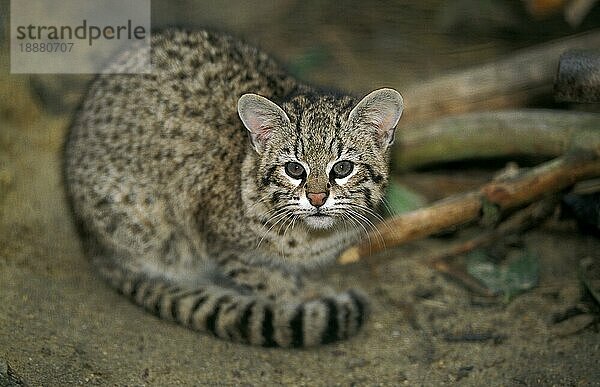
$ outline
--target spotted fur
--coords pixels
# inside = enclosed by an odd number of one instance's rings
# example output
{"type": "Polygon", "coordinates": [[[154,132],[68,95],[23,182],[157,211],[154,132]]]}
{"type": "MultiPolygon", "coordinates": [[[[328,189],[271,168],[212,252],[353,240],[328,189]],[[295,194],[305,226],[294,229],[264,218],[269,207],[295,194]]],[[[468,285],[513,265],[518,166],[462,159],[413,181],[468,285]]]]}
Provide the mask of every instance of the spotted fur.
{"type": "MultiPolygon", "coordinates": [[[[123,294],[157,316],[224,339],[261,346],[302,347],[332,342],[354,335],[365,322],[368,306],[366,299],[358,290],[338,292],[307,280],[301,272],[334,259],[340,251],[358,239],[378,217],[377,212],[388,179],[387,162],[389,144],[402,109],[401,96],[391,89],[381,89],[360,100],[350,96],[321,92],[290,77],[272,59],[256,49],[230,37],[205,31],[191,32],[170,30],[154,34],[152,41],[153,74],[101,75],[93,83],[73,124],[65,146],[64,177],[72,207],[84,233],[87,249],[99,271],[123,294]],[[353,170],[339,179],[332,169],[339,160],[351,161],[353,170]],[[285,173],[288,162],[298,162],[306,173],[296,179],[285,173]]],[[[134,71],[141,52],[128,51],[110,65],[134,71]]],[[[348,163],[334,170],[348,172],[348,163]]]]}

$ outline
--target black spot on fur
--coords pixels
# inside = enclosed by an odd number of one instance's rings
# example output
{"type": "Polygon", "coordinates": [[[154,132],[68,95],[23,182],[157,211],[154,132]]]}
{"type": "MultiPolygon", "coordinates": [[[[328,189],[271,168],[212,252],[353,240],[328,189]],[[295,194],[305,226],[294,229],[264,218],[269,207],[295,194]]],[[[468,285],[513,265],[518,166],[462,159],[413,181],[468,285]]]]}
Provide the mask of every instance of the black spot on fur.
{"type": "Polygon", "coordinates": [[[298,307],[294,316],[290,321],[290,328],[292,331],[292,340],[291,345],[294,347],[302,347],[304,344],[304,334],[303,330],[304,330],[303,324],[304,312],[304,305],[302,304],[298,306],[298,307]]]}
{"type": "Polygon", "coordinates": [[[337,318],[338,311],[337,306],[334,300],[330,299],[324,299],[323,302],[327,307],[328,319],[326,328],[323,333],[321,341],[326,344],[334,341],[338,339],[339,324],[337,318]]]}
{"type": "Polygon", "coordinates": [[[226,273],[226,275],[232,278],[235,278],[241,274],[247,274],[249,269],[241,267],[243,268],[236,268],[231,270],[226,273]]]}
{"type": "Polygon", "coordinates": [[[365,201],[368,207],[373,208],[372,195],[371,191],[369,188],[365,187],[363,187],[362,190],[361,190],[365,198],[365,201]]]}
{"type": "Polygon", "coordinates": [[[154,315],[159,316],[160,316],[160,311],[162,303],[163,304],[165,296],[176,292],[180,290],[178,287],[174,287],[167,290],[163,290],[159,296],[153,307],[152,311],[154,315]]]}
{"type": "Polygon", "coordinates": [[[362,165],[368,172],[371,178],[374,182],[378,184],[382,182],[383,178],[383,176],[379,174],[375,173],[375,172],[371,166],[367,164],[362,164],[362,165]]]}
{"type": "Polygon", "coordinates": [[[275,204],[282,200],[280,199],[284,197],[287,195],[283,192],[275,192],[271,195],[271,199],[270,197],[271,204],[275,204]]]}
{"type": "Polygon", "coordinates": [[[345,329],[345,337],[347,337],[349,333],[349,329],[351,321],[350,320],[351,312],[350,305],[346,304],[343,304],[342,306],[343,308],[343,312],[342,310],[343,315],[342,317],[344,329],[345,329]]]}
{"type": "Polygon", "coordinates": [[[239,320],[238,325],[238,329],[243,340],[249,343],[249,331],[250,327],[249,326],[250,318],[253,312],[253,308],[256,302],[250,302],[245,308],[239,320]]]}
{"type": "Polygon", "coordinates": [[[225,304],[231,301],[231,297],[225,296],[216,301],[212,311],[207,317],[206,322],[206,330],[216,336],[218,336],[216,329],[216,322],[219,315],[224,304],[225,304]]]}
{"type": "Polygon", "coordinates": [[[264,340],[262,345],[265,347],[272,347],[276,346],[276,342],[275,342],[273,337],[274,333],[274,328],[273,324],[274,316],[271,306],[266,305],[264,308],[264,315],[262,325],[262,335],[264,340]]]}
{"type": "Polygon", "coordinates": [[[359,296],[352,290],[348,290],[348,294],[352,300],[355,306],[357,311],[357,315],[356,320],[357,328],[360,328],[364,322],[366,316],[365,315],[365,308],[360,296],[359,296]]]}
{"type": "Polygon", "coordinates": [[[197,58],[193,58],[190,62],[190,66],[194,68],[199,68],[201,65],[201,63],[199,59],[197,58]]]}
{"type": "Polygon", "coordinates": [[[193,317],[196,312],[201,308],[203,304],[207,301],[209,297],[206,295],[204,295],[195,300],[190,310],[190,314],[187,323],[187,325],[191,326],[193,322],[193,317]]]}
{"type": "Polygon", "coordinates": [[[167,56],[172,59],[179,62],[182,61],[183,57],[183,55],[178,51],[174,49],[167,49],[166,52],[167,56]]]}
{"type": "Polygon", "coordinates": [[[181,321],[181,318],[179,314],[179,304],[181,300],[181,299],[194,295],[198,295],[205,291],[203,290],[205,289],[197,289],[190,293],[188,292],[185,293],[172,298],[170,304],[169,311],[171,318],[175,321],[181,321]]]}
{"type": "Polygon", "coordinates": [[[101,209],[99,208],[104,207],[111,204],[112,200],[111,201],[109,197],[104,197],[99,200],[99,202],[98,200],[94,206],[97,209],[101,209]]]}
{"type": "Polygon", "coordinates": [[[145,279],[140,277],[137,278],[132,281],[131,289],[129,295],[132,299],[135,299],[139,290],[139,289],[141,286],[145,281],[145,279]]]}
{"type": "Polygon", "coordinates": [[[262,186],[265,187],[269,185],[274,174],[277,168],[277,166],[271,166],[267,172],[263,177],[261,180],[262,186]]]}

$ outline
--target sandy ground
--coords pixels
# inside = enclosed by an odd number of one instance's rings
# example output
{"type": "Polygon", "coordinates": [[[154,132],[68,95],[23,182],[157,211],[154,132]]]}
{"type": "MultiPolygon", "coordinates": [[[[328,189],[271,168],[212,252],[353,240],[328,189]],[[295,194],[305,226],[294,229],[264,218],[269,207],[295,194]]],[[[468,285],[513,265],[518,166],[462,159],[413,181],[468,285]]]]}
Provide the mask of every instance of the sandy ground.
{"type": "MultiPolygon", "coordinates": [[[[581,303],[581,291],[577,275],[578,260],[587,257],[599,258],[600,241],[555,225],[525,235],[525,244],[540,255],[540,286],[506,303],[479,299],[459,285],[421,264],[423,257],[444,246],[449,240],[431,238],[387,253],[374,264],[361,263],[345,267],[335,267],[323,274],[326,280],[340,287],[360,286],[373,300],[373,314],[362,334],[349,341],[308,350],[280,350],[262,349],[227,343],[160,320],[129,303],[98,278],[83,255],[63,195],[60,176],[60,150],[70,114],[50,115],[30,94],[29,77],[7,75],[6,62],[1,65],[0,100],[0,386],[7,365],[29,385],[240,385],[445,385],[600,385],[600,338],[597,324],[586,327],[574,317],[556,325],[556,317],[581,303]]],[[[354,89],[359,90],[369,77],[354,89]]]]}

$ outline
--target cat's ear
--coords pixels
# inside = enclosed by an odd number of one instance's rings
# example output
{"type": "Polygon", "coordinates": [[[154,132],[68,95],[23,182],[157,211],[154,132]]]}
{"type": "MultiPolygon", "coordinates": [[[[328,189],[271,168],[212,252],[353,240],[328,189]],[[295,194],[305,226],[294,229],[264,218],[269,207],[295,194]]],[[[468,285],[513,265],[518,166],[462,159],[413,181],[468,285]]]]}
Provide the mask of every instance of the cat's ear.
{"type": "Polygon", "coordinates": [[[278,105],[266,98],[255,94],[243,94],[238,101],[238,113],[243,123],[250,133],[252,144],[259,153],[263,151],[266,143],[272,135],[274,130],[290,123],[288,116],[278,105]]]}
{"type": "Polygon", "coordinates": [[[354,107],[349,116],[350,122],[355,125],[364,125],[374,128],[380,145],[386,147],[393,143],[395,128],[403,112],[403,98],[397,91],[389,88],[383,88],[374,91],[366,96],[354,107]]]}

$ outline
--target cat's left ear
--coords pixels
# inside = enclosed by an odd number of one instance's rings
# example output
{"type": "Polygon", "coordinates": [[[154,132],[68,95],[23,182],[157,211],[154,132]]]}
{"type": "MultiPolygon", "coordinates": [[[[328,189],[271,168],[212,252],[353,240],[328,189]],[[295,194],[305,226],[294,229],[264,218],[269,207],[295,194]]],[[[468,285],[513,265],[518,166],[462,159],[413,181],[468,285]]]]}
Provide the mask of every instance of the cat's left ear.
{"type": "Polygon", "coordinates": [[[394,141],[394,136],[395,128],[403,112],[403,98],[396,90],[388,88],[383,88],[374,91],[366,96],[354,107],[349,116],[350,122],[355,125],[363,125],[371,127],[375,129],[379,144],[383,147],[388,147],[394,141]]]}
{"type": "Polygon", "coordinates": [[[252,144],[256,151],[260,153],[264,150],[266,143],[272,135],[274,130],[290,124],[288,116],[278,105],[266,98],[256,94],[243,94],[238,101],[238,113],[243,123],[250,133],[252,144]]]}

